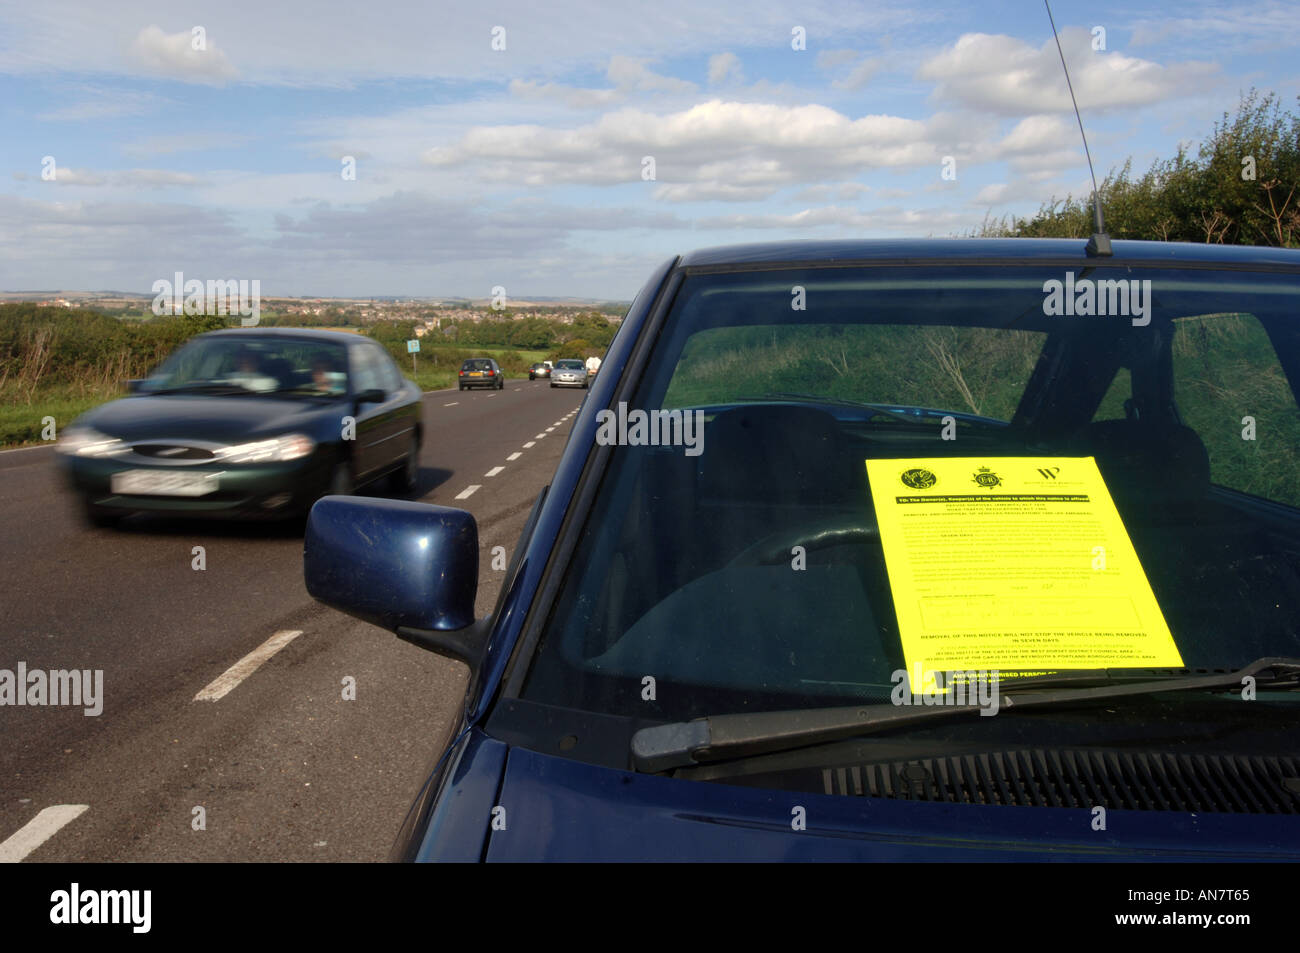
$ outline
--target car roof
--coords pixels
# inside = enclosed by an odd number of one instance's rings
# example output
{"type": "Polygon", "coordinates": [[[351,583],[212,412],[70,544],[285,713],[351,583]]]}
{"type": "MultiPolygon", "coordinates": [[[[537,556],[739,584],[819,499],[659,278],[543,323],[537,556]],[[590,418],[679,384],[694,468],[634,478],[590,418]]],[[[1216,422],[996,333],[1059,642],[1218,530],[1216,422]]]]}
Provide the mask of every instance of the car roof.
{"type": "Polygon", "coordinates": [[[364,335],[349,332],[302,328],[241,328],[221,329],[204,333],[198,337],[227,337],[231,336],[277,338],[286,338],[348,344],[346,343],[364,341],[375,343],[372,339],[364,335]]]}
{"type": "Polygon", "coordinates": [[[786,241],[719,246],[699,249],[682,256],[677,265],[682,268],[705,268],[723,266],[848,263],[877,261],[904,264],[913,260],[919,263],[946,260],[994,263],[1011,260],[1075,260],[1081,262],[1145,262],[1170,265],[1274,265],[1300,267],[1300,250],[1253,246],[1118,240],[1112,242],[1113,255],[1109,258],[1091,258],[1086,253],[1086,239],[975,238],[942,238],[934,239],[878,239],[786,241]]]}

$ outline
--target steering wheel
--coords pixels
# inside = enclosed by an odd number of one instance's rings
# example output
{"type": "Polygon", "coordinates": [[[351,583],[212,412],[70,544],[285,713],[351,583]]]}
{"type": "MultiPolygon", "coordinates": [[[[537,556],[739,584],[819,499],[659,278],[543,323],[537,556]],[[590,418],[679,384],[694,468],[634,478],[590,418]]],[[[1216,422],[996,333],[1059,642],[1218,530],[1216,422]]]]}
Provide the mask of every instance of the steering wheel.
{"type": "Polygon", "coordinates": [[[728,567],[775,565],[790,561],[794,546],[802,546],[807,552],[847,544],[880,544],[879,526],[873,522],[865,522],[861,515],[847,513],[811,524],[777,531],[759,540],[741,552],[728,563],[728,567]]]}

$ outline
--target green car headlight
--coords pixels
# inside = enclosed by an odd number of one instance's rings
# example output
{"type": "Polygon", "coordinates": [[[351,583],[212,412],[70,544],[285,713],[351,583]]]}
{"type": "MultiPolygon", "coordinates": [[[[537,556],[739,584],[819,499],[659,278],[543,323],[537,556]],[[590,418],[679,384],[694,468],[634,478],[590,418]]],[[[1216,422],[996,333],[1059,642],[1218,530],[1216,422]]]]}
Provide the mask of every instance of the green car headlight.
{"type": "Polygon", "coordinates": [[[90,427],[73,425],[66,429],[56,444],[57,451],[65,455],[88,457],[103,457],[125,452],[129,449],[128,445],[118,438],[104,434],[90,427]]]}
{"type": "Polygon", "coordinates": [[[231,463],[284,462],[299,459],[311,453],[316,447],[315,441],[305,434],[295,433],[265,440],[219,448],[213,451],[218,460],[231,463]]]}

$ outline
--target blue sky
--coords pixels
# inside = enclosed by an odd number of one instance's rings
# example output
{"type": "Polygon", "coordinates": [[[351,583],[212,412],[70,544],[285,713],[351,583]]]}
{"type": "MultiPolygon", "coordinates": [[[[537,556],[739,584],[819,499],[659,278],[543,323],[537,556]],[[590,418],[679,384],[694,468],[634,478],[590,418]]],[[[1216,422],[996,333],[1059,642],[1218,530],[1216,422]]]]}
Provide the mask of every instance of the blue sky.
{"type": "MultiPolygon", "coordinates": [[[[919,3],[663,0],[652,3],[452,3],[341,0],[45,2],[0,5],[0,289],[149,290],[154,280],[181,271],[188,277],[261,279],[262,295],[487,295],[498,284],[512,297],[559,295],[628,299],[660,261],[691,248],[752,240],[959,235],[991,216],[1033,213],[1045,199],[1087,192],[1089,176],[1043,3],[919,3]],[[355,159],[355,179],[342,175],[345,156],[355,159]]],[[[1053,8],[1099,176],[1131,156],[1137,172],[1199,138],[1252,87],[1277,93],[1289,109],[1300,91],[1300,4],[1270,0],[1095,3],[1056,0],[1053,8]]]]}

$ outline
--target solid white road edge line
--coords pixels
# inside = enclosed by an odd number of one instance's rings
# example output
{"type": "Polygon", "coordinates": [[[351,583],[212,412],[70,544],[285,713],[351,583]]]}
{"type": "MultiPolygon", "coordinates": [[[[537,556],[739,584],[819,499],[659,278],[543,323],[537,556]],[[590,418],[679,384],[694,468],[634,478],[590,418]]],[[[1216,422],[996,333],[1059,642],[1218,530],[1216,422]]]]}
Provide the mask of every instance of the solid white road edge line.
{"type": "Polygon", "coordinates": [[[34,851],[62,828],[89,809],[89,805],[56,805],[43,809],[28,823],[0,844],[0,863],[18,863],[34,851]]]}
{"type": "Polygon", "coordinates": [[[302,630],[282,630],[277,632],[268,640],[238,661],[196,695],[193,701],[216,701],[223,697],[259,668],[266,661],[295,638],[302,634],[302,630]]]}

